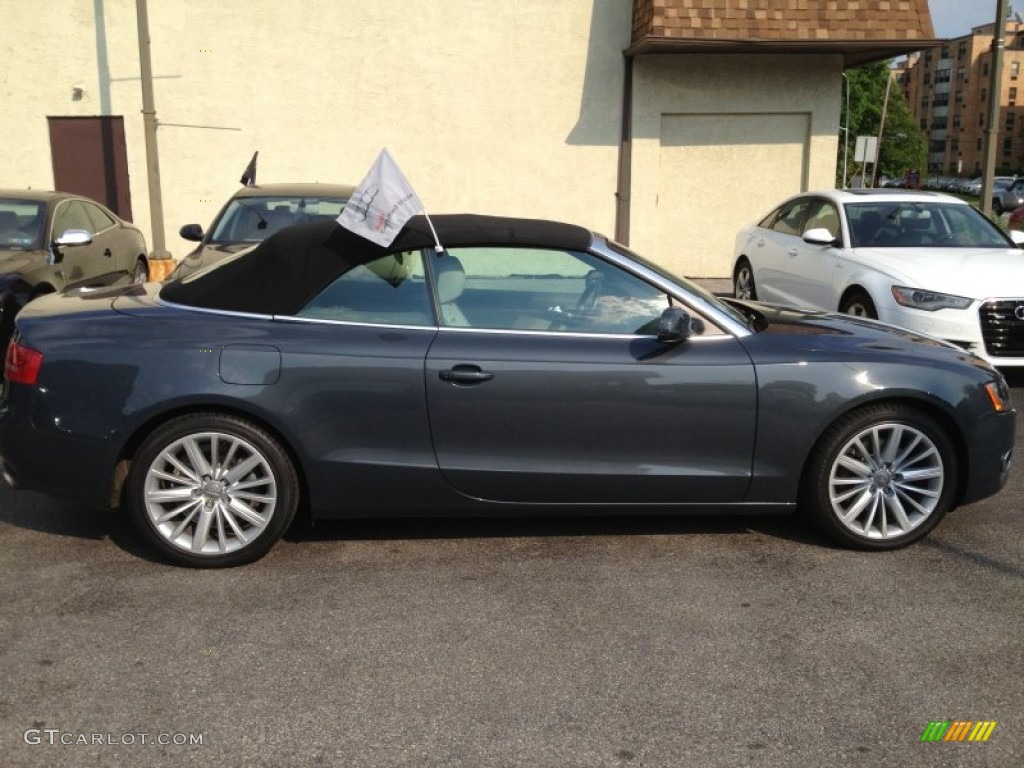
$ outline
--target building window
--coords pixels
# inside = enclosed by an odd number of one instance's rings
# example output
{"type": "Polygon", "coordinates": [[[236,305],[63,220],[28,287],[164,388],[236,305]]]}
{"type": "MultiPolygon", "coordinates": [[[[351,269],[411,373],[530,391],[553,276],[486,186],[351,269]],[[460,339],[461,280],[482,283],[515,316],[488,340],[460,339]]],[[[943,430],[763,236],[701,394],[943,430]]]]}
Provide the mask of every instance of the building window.
{"type": "Polygon", "coordinates": [[[977,151],[981,151],[983,148],[983,140],[982,138],[978,138],[976,143],[976,147],[977,151]]]}
{"type": "Polygon", "coordinates": [[[925,85],[930,85],[931,83],[931,76],[930,72],[925,72],[924,74],[923,81],[925,85]]]}
{"type": "Polygon", "coordinates": [[[966,70],[965,66],[958,66],[957,74],[957,78],[958,82],[964,82],[966,75],[966,70]]]}
{"type": "Polygon", "coordinates": [[[987,95],[987,89],[983,88],[982,88],[980,92],[980,101],[986,101],[987,95]]]}
{"type": "Polygon", "coordinates": [[[986,61],[982,66],[982,75],[983,77],[987,77],[989,72],[989,63],[986,61]]]}
{"type": "Polygon", "coordinates": [[[960,41],[958,48],[958,56],[963,57],[966,53],[967,49],[967,45],[966,41],[960,41]]]}
{"type": "Polygon", "coordinates": [[[1008,137],[1003,140],[1003,144],[1002,151],[1004,155],[1008,155],[1012,153],[1012,149],[1013,141],[1012,137],[1008,137]]]}
{"type": "Polygon", "coordinates": [[[985,118],[984,114],[979,114],[978,117],[978,123],[979,127],[984,127],[985,122],[985,118]]]}
{"type": "Polygon", "coordinates": [[[1020,70],[1020,63],[1017,61],[1013,61],[1010,66],[1010,73],[1012,78],[1015,79],[1019,76],[1020,70]]]}
{"type": "Polygon", "coordinates": [[[963,104],[963,90],[957,90],[955,98],[956,104],[961,105],[963,104]]]}
{"type": "Polygon", "coordinates": [[[933,106],[938,107],[948,106],[949,102],[949,93],[936,93],[933,102],[933,106]]]}
{"type": "Polygon", "coordinates": [[[959,139],[950,139],[950,152],[959,152],[959,139]]]}
{"type": "Polygon", "coordinates": [[[946,83],[950,82],[951,78],[951,69],[940,69],[936,71],[935,84],[946,83]]]}
{"type": "Polygon", "coordinates": [[[929,104],[928,94],[922,96],[921,102],[921,106],[922,110],[926,110],[929,104]]]}
{"type": "Polygon", "coordinates": [[[1005,124],[1007,130],[1011,130],[1014,126],[1015,120],[1015,113],[1012,111],[1008,111],[1006,115],[1006,119],[1005,124]]]}
{"type": "Polygon", "coordinates": [[[961,126],[961,119],[959,114],[955,114],[952,119],[952,126],[959,129],[961,126]]]}

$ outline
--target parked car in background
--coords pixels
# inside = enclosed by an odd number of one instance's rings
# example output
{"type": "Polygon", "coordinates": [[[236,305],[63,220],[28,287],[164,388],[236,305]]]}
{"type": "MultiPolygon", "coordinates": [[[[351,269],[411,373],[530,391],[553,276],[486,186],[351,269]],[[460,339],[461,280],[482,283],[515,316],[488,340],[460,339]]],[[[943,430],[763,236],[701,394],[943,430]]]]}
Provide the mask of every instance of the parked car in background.
{"type": "Polygon", "coordinates": [[[1010,180],[1004,179],[994,180],[993,199],[992,207],[995,213],[999,214],[1016,209],[1024,204],[1024,178],[1010,180]]]}
{"type": "Polygon", "coordinates": [[[877,190],[811,192],[790,199],[737,235],[734,254],[734,290],[738,297],[875,318],[954,343],[1000,366],[1024,366],[1024,252],[1016,246],[1024,240],[1024,232],[1006,234],[967,202],[942,193],[877,190]]]}
{"type": "Polygon", "coordinates": [[[284,227],[312,221],[337,219],[355,188],[345,185],[310,183],[281,183],[242,187],[233,195],[216,216],[207,232],[198,224],[187,224],[179,230],[180,237],[200,244],[181,261],[172,274],[172,278],[184,277],[231,254],[252,246],[284,227]]]}
{"type": "Polygon", "coordinates": [[[1007,480],[1016,419],[1004,378],[985,362],[933,339],[854,318],[722,300],[586,229],[562,223],[464,215],[432,217],[443,252],[423,216],[413,218],[386,249],[327,221],[287,228],[253,248],[181,280],[137,288],[116,298],[52,297],[29,305],[18,319],[16,340],[8,352],[0,416],[0,464],[7,482],[104,508],[122,502],[152,547],[177,564],[202,567],[241,565],[265,554],[302,508],[318,518],[437,515],[792,512],[799,507],[840,543],[863,549],[893,549],[923,538],[951,508],[996,493],[1007,480]]]}
{"type": "Polygon", "coordinates": [[[142,232],[96,201],[77,195],[60,192],[16,189],[0,191],[0,350],[5,349],[13,329],[14,317],[27,302],[43,294],[79,288],[94,288],[129,282],[140,283],[148,278],[147,246],[142,232]]]}

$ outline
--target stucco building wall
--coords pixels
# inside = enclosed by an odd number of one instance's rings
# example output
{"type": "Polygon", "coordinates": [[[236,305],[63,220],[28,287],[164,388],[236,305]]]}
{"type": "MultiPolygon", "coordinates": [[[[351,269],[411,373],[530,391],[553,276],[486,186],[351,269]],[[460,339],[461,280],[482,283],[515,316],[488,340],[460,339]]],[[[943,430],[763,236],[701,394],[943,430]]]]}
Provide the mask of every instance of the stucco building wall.
{"type": "Polygon", "coordinates": [[[659,261],[674,271],[693,276],[714,277],[729,276],[734,237],[741,226],[760,218],[785,197],[812,188],[834,188],[838,135],[842,62],[840,56],[804,56],[720,55],[648,56],[637,59],[634,90],[631,246],[639,252],[657,254],[659,261]]]}
{"type": "MultiPolygon", "coordinates": [[[[309,0],[293,5],[255,0],[149,0],[149,11],[166,245],[179,258],[192,247],[176,233],[185,222],[206,225],[233,191],[250,156],[259,150],[258,181],[359,182],[380,149],[387,146],[431,212],[474,212],[563,219],[615,235],[626,51],[634,34],[633,3],[611,0],[493,2],[489,0],[405,0],[401,4],[343,0],[309,0]]],[[[734,232],[784,196],[834,183],[842,56],[800,53],[636,55],[632,103],[631,186],[627,190],[631,246],[683,274],[700,277],[728,276],[734,232]]],[[[8,53],[0,78],[4,106],[0,129],[7,151],[3,187],[53,187],[47,117],[117,115],[124,117],[133,214],[152,245],[143,129],[135,0],[68,0],[47,4],[0,0],[0,43],[8,53]]]]}

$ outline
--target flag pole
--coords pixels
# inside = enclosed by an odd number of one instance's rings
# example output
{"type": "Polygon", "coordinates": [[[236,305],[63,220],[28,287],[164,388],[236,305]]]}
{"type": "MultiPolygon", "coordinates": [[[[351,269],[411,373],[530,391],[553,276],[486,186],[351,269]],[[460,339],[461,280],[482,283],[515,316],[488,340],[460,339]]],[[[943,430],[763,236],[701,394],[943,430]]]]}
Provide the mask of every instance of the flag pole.
{"type": "Polygon", "coordinates": [[[435,251],[439,254],[443,253],[444,249],[440,242],[432,221],[426,211],[424,209],[423,214],[433,235],[435,242],[435,251]]]}

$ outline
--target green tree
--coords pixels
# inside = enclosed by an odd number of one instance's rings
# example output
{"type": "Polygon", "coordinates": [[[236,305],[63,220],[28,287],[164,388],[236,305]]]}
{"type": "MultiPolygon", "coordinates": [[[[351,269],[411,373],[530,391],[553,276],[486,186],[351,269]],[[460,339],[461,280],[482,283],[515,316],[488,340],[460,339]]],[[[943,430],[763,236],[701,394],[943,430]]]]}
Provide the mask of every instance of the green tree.
{"type": "MultiPolygon", "coordinates": [[[[840,123],[843,128],[848,127],[848,137],[841,130],[836,175],[838,187],[843,182],[844,148],[847,153],[847,182],[862,168],[853,160],[857,136],[878,136],[890,69],[889,63],[884,61],[849,69],[845,73],[849,83],[849,116],[848,120],[845,86],[842,94],[840,123]]],[[[878,176],[902,176],[909,170],[925,170],[927,158],[927,138],[915,121],[900,88],[894,82],[889,92],[879,158],[878,176]]]]}

